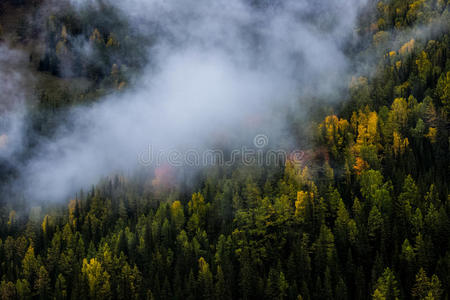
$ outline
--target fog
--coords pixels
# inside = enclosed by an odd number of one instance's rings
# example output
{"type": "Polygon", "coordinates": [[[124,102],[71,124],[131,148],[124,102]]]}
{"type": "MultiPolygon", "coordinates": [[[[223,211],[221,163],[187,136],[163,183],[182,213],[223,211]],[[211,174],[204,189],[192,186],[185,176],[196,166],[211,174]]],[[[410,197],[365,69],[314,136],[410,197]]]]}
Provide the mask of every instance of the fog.
{"type": "Polygon", "coordinates": [[[27,64],[27,57],[23,52],[11,49],[8,45],[0,45],[0,137],[0,159],[9,160],[12,164],[15,159],[15,155],[22,146],[24,137],[24,119],[26,115],[26,99],[31,97],[30,90],[26,87],[33,84],[33,77],[26,73],[23,66],[27,64]]]}
{"type": "MultiPolygon", "coordinates": [[[[123,92],[107,96],[95,104],[71,109],[67,127],[61,127],[51,141],[43,141],[22,168],[20,184],[27,200],[62,201],[81,189],[96,183],[101,177],[116,172],[132,172],[140,165],[138,158],[150,145],[154,149],[207,149],[219,143],[228,147],[237,147],[240,143],[251,142],[255,133],[265,133],[273,143],[283,134],[287,125],[283,114],[287,112],[301,114],[306,113],[298,104],[300,99],[309,99],[314,96],[336,101],[340,89],[347,84],[349,62],[342,49],[348,39],[352,37],[358,9],[363,5],[363,1],[352,0],[334,1],[330,0],[308,1],[267,1],[270,5],[253,6],[242,0],[219,0],[215,1],[197,0],[167,1],[159,0],[134,0],[112,2],[141,33],[156,36],[155,42],[147,49],[149,63],[135,83],[123,92]]],[[[88,1],[72,1],[81,8],[88,1]]],[[[15,128],[14,136],[20,137],[20,127],[15,128]]]]}

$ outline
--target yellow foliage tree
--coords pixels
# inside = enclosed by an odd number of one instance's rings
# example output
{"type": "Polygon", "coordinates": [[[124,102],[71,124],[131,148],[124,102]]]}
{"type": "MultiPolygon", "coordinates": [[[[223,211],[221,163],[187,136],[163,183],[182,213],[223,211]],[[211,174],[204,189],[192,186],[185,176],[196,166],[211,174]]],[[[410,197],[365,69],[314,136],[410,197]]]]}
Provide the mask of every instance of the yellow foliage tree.
{"type": "Polygon", "coordinates": [[[413,39],[410,40],[410,41],[401,46],[400,50],[399,48],[399,53],[402,55],[409,54],[413,52],[415,44],[415,40],[413,39]]]}
{"type": "Polygon", "coordinates": [[[406,138],[402,139],[401,135],[396,131],[394,131],[393,134],[393,148],[395,156],[403,154],[407,148],[409,144],[409,142],[408,138],[406,138]]]}
{"type": "Polygon", "coordinates": [[[358,135],[357,136],[356,143],[353,147],[352,150],[355,155],[359,155],[362,146],[375,145],[379,148],[379,144],[380,136],[378,130],[378,116],[376,112],[366,112],[359,111],[358,117],[356,123],[357,121],[357,131],[358,135]]]}
{"type": "Polygon", "coordinates": [[[65,25],[63,25],[61,32],[61,38],[66,41],[68,37],[67,29],[65,25]]]}
{"type": "Polygon", "coordinates": [[[185,222],[183,207],[180,201],[174,201],[172,204],[170,209],[171,213],[172,220],[177,230],[180,230],[184,224],[184,220],[185,222]]]}
{"type": "Polygon", "coordinates": [[[396,98],[391,106],[391,110],[389,113],[389,120],[395,129],[398,130],[405,128],[407,124],[408,116],[408,112],[407,101],[403,98],[396,98]]]}
{"type": "Polygon", "coordinates": [[[74,199],[73,199],[71,200],[70,200],[68,205],[69,213],[69,220],[71,225],[75,227],[76,226],[77,218],[77,207],[79,204],[78,200],[74,199]]]}
{"type": "Polygon", "coordinates": [[[345,147],[345,139],[349,128],[349,124],[347,120],[343,119],[339,119],[336,115],[331,115],[326,117],[324,121],[319,126],[319,130],[321,131],[326,144],[331,150],[332,154],[336,157],[341,150],[345,147]]]}
{"type": "Polygon", "coordinates": [[[304,217],[305,213],[306,205],[308,201],[312,202],[314,198],[314,194],[313,192],[303,191],[298,191],[297,194],[297,198],[295,202],[295,215],[300,217],[304,217]]]}
{"type": "Polygon", "coordinates": [[[369,164],[361,158],[359,157],[357,157],[354,165],[353,168],[354,169],[356,174],[359,175],[365,170],[369,168],[369,164]]]}
{"type": "Polygon", "coordinates": [[[431,140],[430,141],[431,143],[435,143],[436,141],[437,132],[437,128],[431,127],[430,126],[428,133],[424,136],[431,140]]]}
{"type": "Polygon", "coordinates": [[[101,35],[98,29],[96,27],[90,37],[90,41],[98,43],[103,43],[103,40],[101,35]]]}
{"type": "Polygon", "coordinates": [[[16,223],[16,212],[15,210],[11,210],[9,214],[8,221],[8,226],[10,227],[15,225],[16,223]]]}
{"type": "Polygon", "coordinates": [[[110,275],[103,268],[100,262],[93,257],[89,262],[85,259],[83,260],[82,273],[85,277],[88,283],[89,289],[90,299],[111,299],[111,287],[109,281],[110,275]]]}
{"type": "Polygon", "coordinates": [[[419,56],[420,57],[416,60],[416,64],[418,68],[419,74],[418,74],[420,78],[424,81],[426,81],[431,72],[432,66],[431,62],[429,61],[427,53],[424,51],[422,51],[419,56]]]}
{"type": "Polygon", "coordinates": [[[23,273],[24,275],[26,280],[30,281],[28,282],[33,282],[33,281],[37,275],[37,274],[39,267],[39,263],[35,255],[33,246],[31,245],[30,244],[22,262],[23,273]]]}

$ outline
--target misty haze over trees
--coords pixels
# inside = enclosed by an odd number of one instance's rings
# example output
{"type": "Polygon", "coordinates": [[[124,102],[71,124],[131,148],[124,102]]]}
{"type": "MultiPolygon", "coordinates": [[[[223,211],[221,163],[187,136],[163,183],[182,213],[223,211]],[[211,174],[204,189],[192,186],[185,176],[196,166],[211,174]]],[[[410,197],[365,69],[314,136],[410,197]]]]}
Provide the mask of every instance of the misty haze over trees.
{"type": "Polygon", "coordinates": [[[450,295],[450,210],[449,177],[450,49],[448,0],[213,0],[127,0],[3,0],[0,4],[0,298],[5,299],[448,299],[450,295]],[[194,164],[143,164],[144,153],[220,153],[227,159],[243,149],[262,156],[282,150],[288,155],[271,161],[246,160],[243,155],[231,163],[194,164]]]}

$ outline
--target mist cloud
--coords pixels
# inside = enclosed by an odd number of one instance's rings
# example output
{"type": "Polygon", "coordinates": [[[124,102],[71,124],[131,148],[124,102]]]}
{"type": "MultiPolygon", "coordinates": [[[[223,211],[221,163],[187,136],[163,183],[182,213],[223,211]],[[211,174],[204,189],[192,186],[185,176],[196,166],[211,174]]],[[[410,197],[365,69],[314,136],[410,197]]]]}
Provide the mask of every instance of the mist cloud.
{"type": "Polygon", "coordinates": [[[23,67],[27,62],[25,54],[17,50],[13,50],[6,45],[0,45],[0,137],[0,159],[11,161],[15,159],[14,155],[20,150],[23,144],[26,109],[26,100],[30,95],[30,90],[28,85],[33,83],[33,77],[26,73],[23,67]]]}
{"type": "MultiPolygon", "coordinates": [[[[300,98],[315,96],[333,98],[346,81],[348,62],[342,51],[343,44],[352,33],[357,13],[363,2],[354,0],[338,1],[327,0],[313,1],[270,1],[257,7],[240,0],[196,1],[192,0],[172,1],[156,1],[134,0],[115,4],[142,33],[156,36],[155,43],[148,49],[149,63],[140,79],[125,92],[108,96],[93,105],[75,108],[71,111],[70,126],[61,128],[53,141],[41,143],[23,169],[23,183],[27,198],[52,201],[70,196],[81,188],[94,184],[102,177],[116,171],[133,170],[138,166],[138,155],[150,145],[157,149],[184,147],[206,148],[214,144],[218,136],[230,136],[230,143],[235,142],[232,137],[247,138],[246,120],[255,116],[264,121],[256,124],[252,131],[270,132],[272,139],[285,128],[284,119],[277,116],[278,112],[292,109],[300,98]]],[[[85,5],[83,1],[76,1],[76,5],[85,5]]]]}

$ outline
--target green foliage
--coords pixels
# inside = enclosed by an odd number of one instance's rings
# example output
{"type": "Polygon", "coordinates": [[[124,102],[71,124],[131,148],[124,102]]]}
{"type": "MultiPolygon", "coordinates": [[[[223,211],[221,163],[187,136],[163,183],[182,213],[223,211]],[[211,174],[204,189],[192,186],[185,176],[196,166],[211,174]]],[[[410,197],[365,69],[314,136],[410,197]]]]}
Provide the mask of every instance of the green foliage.
{"type": "MultiPolygon", "coordinates": [[[[353,78],[349,86],[348,100],[337,113],[324,116],[310,124],[311,146],[304,163],[298,165],[289,160],[282,167],[230,166],[202,170],[198,180],[189,187],[176,186],[170,194],[147,184],[154,178],[125,178],[118,176],[106,179],[87,192],[82,191],[65,206],[47,205],[36,215],[20,208],[20,201],[0,208],[0,296],[4,299],[264,299],[410,299],[445,299],[449,297],[450,260],[449,179],[449,137],[448,133],[450,65],[448,52],[450,40],[446,31],[433,35],[433,41],[424,35],[418,39],[404,39],[399,32],[412,26],[430,24],[433,18],[449,16],[447,1],[411,0],[379,1],[369,17],[361,22],[362,55],[368,53],[377,66],[375,73],[353,78]]],[[[69,105],[93,100],[107,92],[124,87],[131,69],[134,73],[142,63],[138,36],[134,34],[115,12],[105,9],[104,14],[70,11],[48,18],[45,50],[39,68],[41,72],[37,92],[39,104],[30,121],[35,132],[50,134],[64,116],[61,112],[69,105]],[[74,37],[85,40],[95,53],[95,60],[81,55],[72,42],[74,37]],[[60,66],[69,63],[70,74],[61,72],[60,66]]],[[[17,33],[24,42],[31,37],[23,23],[17,33]]]]}
{"type": "Polygon", "coordinates": [[[387,267],[384,272],[377,282],[373,296],[374,299],[381,299],[392,300],[399,299],[400,293],[398,287],[398,283],[392,271],[387,267]]]}

